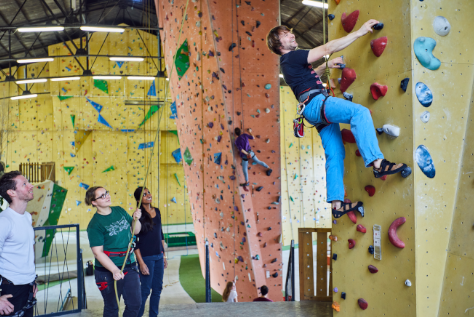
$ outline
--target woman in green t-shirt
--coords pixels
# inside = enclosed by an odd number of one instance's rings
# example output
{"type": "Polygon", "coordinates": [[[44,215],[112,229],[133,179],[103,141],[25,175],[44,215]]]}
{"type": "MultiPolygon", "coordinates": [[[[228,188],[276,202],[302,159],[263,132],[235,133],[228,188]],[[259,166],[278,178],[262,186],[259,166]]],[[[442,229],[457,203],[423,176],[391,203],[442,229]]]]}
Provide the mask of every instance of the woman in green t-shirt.
{"type": "Polygon", "coordinates": [[[89,188],[86,193],[85,202],[89,207],[91,205],[97,209],[89,224],[87,230],[90,245],[95,258],[95,279],[104,301],[103,317],[118,317],[119,312],[115,295],[114,280],[117,280],[117,291],[119,298],[123,295],[126,306],[123,315],[125,317],[136,317],[140,308],[141,302],[140,282],[136,260],[133,251],[130,254],[122,274],[121,269],[124,262],[129,242],[132,237],[132,231],[135,223],[134,236],[140,232],[141,226],[139,219],[141,216],[141,210],[137,208],[132,217],[122,208],[118,206],[111,206],[111,200],[109,192],[102,187],[97,186],[89,188]]]}

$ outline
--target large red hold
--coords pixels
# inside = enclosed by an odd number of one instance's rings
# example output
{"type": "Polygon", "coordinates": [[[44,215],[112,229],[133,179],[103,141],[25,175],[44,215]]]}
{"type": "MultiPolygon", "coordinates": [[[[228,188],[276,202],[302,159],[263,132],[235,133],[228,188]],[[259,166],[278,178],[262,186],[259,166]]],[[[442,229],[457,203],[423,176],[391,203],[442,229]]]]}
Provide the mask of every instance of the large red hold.
{"type": "Polygon", "coordinates": [[[359,307],[363,310],[367,309],[368,305],[368,303],[365,299],[361,298],[359,298],[358,301],[359,307]]]}
{"type": "Polygon", "coordinates": [[[406,222],[406,218],[404,217],[400,217],[393,221],[388,230],[388,234],[390,242],[395,246],[399,248],[403,248],[405,247],[405,243],[399,239],[399,238],[396,231],[398,227],[406,222]]]}
{"type": "MultiPolygon", "coordinates": [[[[347,215],[351,221],[355,224],[357,223],[357,218],[354,212],[355,211],[351,211],[347,213],[347,215]]],[[[351,203],[351,200],[347,199],[346,200],[345,198],[344,203],[351,203]]]]}
{"type": "Polygon", "coordinates": [[[367,230],[363,225],[359,224],[356,229],[357,231],[362,233],[366,233],[367,230]]]}
{"type": "Polygon", "coordinates": [[[348,239],[349,246],[349,250],[350,249],[354,248],[356,244],[355,240],[351,239],[348,239]]]}
{"type": "Polygon", "coordinates": [[[365,191],[367,191],[370,197],[374,196],[376,190],[374,186],[370,185],[366,185],[368,186],[365,186],[365,191]]]}
{"type": "Polygon", "coordinates": [[[371,41],[370,45],[373,52],[377,57],[381,56],[387,44],[388,40],[386,36],[376,39],[371,41]]]}
{"type": "Polygon", "coordinates": [[[341,76],[340,88],[341,92],[345,92],[348,88],[355,80],[357,77],[355,70],[351,69],[346,67],[346,68],[343,69],[341,76]]]}
{"type": "Polygon", "coordinates": [[[342,25],[345,31],[349,33],[352,31],[357,22],[359,15],[359,10],[356,10],[351,13],[352,14],[346,15],[345,11],[342,15],[341,18],[342,25]]]}
{"type": "Polygon", "coordinates": [[[370,272],[371,273],[373,274],[378,272],[378,268],[374,267],[376,266],[370,265],[369,264],[368,268],[370,272]]]}
{"type": "Polygon", "coordinates": [[[355,138],[353,134],[350,130],[344,129],[341,132],[342,138],[344,142],[351,143],[356,143],[356,142],[355,138]]]}
{"type": "Polygon", "coordinates": [[[374,100],[378,100],[381,97],[386,95],[388,88],[387,86],[376,83],[373,83],[370,87],[370,89],[372,96],[374,100]]]}

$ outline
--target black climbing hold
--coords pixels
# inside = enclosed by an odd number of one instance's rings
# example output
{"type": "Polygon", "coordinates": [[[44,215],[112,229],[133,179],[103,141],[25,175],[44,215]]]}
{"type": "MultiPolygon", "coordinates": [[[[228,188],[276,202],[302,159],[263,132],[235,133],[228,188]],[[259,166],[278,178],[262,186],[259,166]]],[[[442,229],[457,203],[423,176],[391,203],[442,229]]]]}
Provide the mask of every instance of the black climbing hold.
{"type": "Polygon", "coordinates": [[[220,70],[222,73],[226,73],[225,72],[223,68],[220,68],[220,70]]]}
{"type": "Polygon", "coordinates": [[[341,64],[339,65],[341,70],[345,68],[346,66],[346,64],[341,64]]]}
{"type": "Polygon", "coordinates": [[[261,24],[261,22],[257,20],[256,23],[256,28],[258,28],[261,24]]]}
{"type": "Polygon", "coordinates": [[[346,293],[345,292],[341,292],[341,298],[345,300],[346,298],[346,293]]]}
{"type": "Polygon", "coordinates": [[[401,81],[401,85],[400,86],[403,91],[406,92],[407,87],[409,82],[409,78],[406,78],[401,81]]]}
{"type": "Polygon", "coordinates": [[[236,112],[236,114],[240,116],[241,114],[241,112],[236,112]]]}
{"type": "Polygon", "coordinates": [[[384,26],[384,25],[383,23],[379,23],[373,26],[374,31],[375,30],[382,30],[384,26]]]}
{"type": "Polygon", "coordinates": [[[376,128],[377,133],[380,135],[384,132],[383,129],[384,128],[376,128]]]}
{"type": "Polygon", "coordinates": [[[250,1],[246,1],[245,2],[247,5],[251,5],[251,2],[250,1]]]}
{"type": "Polygon", "coordinates": [[[412,172],[411,168],[407,166],[401,173],[402,177],[405,178],[409,176],[412,172]]]}
{"type": "Polygon", "coordinates": [[[257,191],[261,191],[263,188],[263,186],[258,186],[260,187],[256,188],[257,191]]]}
{"type": "Polygon", "coordinates": [[[353,100],[353,94],[350,94],[346,92],[343,92],[343,95],[346,100],[351,101],[353,100]]]}
{"type": "Polygon", "coordinates": [[[333,20],[335,17],[335,15],[333,14],[329,14],[328,16],[329,20],[333,20]]]}
{"type": "Polygon", "coordinates": [[[337,254],[335,253],[333,253],[332,259],[335,260],[337,260],[337,254]]]}
{"type": "Polygon", "coordinates": [[[235,49],[236,45],[235,43],[232,43],[229,48],[229,51],[232,51],[233,49],[234,47],[235,49]]]}
{"type": "Polygon", "coordinates": [[[211,243],[211,248],[213,248],[213,243],[211,243]]]}
{"type": "Polygon", "coordinates": [[[214,237],[217,238],[217,235],[218,234],[214,233],[214,237]]]}
{"type": "Polygon", "coordinates": [[[232,125],[232,120],[229,120],[228,123],[230,125],[232,125]]]}
{"type": "Polygon", "coordinates": [[[272,230],[272,228],[270,227],[268,227],[268,231],[272,230]]]}
{"type": "Polygon", "coordinates": [[[371,244],[368,249],[368,250],[370,254],[374,254],[374,248],[371,244]]]}
{"type": "Polygon", "coordinates": [[[281,196],[280,195],[277,199],[278,204],[281,200],[281,196]]]}
{"type": "Polygon", "coordinates": [[[221,56],[221,53],[219,52],[217,52],[217,56],[221,56]]]}
{"type": "Polygon", "coordinates": [[[245,21],[243,20],[241,20],[241,23],[244,27],[245,25],[245,21]]]}
{"type": "Polygon", "coordinates": [[[278,278],[278,272],[274,272],[276,273],[272,274],[272,277],[276,278],[277,276],[278,278]]]}
{"type": "Polygon", "coordinates": [[[277,262],[277,258],[275,258],[270,262],[273,263],[277,262]]]}
{"type": "Polygon", "coordinates": [[[252,34],[248,31],[245,32],[250,36],[252,36],[252,34]]]}

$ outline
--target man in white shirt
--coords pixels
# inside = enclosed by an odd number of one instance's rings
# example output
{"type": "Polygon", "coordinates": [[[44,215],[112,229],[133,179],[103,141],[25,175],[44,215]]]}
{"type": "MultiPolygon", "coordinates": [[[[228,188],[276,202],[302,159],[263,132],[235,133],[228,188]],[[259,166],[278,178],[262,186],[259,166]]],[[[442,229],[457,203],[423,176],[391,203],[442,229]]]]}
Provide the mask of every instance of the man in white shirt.
{"type": "Polygon", "coordinates": [[[17,171],[12,171],[3,175],[0,179],[0,195],[11,205],[0,214],[0,315],[12,315],[19,316],[23,310],[24,314],[23,317],[33,317],[33,307],[37,289],[35,284],[34,241],[34,233],[31,215],[26,211],[27,203],[34,198],[33,193],[33,187],[21,173],[17,171]]]}

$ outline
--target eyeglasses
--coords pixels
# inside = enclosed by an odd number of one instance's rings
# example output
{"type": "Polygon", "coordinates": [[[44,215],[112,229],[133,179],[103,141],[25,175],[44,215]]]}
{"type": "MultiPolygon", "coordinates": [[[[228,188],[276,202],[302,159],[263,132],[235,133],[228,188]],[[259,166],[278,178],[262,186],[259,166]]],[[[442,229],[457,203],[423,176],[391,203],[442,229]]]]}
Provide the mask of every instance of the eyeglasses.
{"type": "Polygon", "coordinates": [[[92,200],[94,201],[99,199],[103,199],[109,196],[110,196],[110,195],[109,191],[105,191],[107,192],[102,195],[92,200]]]}

